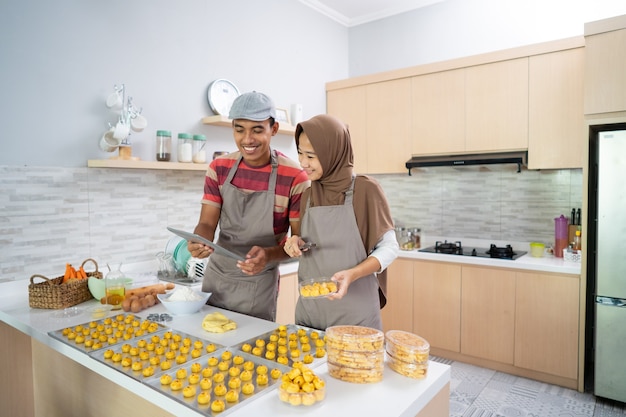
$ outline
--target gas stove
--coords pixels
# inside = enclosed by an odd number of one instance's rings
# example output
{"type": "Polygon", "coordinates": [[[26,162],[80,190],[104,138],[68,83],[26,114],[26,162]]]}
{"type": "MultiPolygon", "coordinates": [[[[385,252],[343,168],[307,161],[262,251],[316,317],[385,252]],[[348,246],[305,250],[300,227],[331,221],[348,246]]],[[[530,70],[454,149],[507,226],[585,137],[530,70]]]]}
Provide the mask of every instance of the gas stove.
{"type": "Polygon", "coordinates": [[[476,257],[514,260],[526,254],[526,251],[513,250],[512,245],[507,245],[503,247],[499,247],[492,243],[489,248],[465,247],[462,245],[460,241],[452,242],[443,241],[445,242],[437,241],[435,245],[418,250],[421,252],[436,253],[463,256],[472,256],[476,257]]]}

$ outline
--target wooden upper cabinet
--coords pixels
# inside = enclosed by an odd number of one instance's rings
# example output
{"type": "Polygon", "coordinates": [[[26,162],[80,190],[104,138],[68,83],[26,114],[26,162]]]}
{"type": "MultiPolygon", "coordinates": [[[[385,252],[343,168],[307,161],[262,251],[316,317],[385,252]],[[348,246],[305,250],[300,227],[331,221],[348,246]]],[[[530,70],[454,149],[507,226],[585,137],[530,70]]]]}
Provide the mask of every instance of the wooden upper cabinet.
{"type": "Polygon", "coordinates": [[[466,152],[486,152],[520,150],[528,149],[528,57],[466,67],[466,134],[466,152]]]}
{"type": "Polygon", "coordinates": [[[327,92],[327,113],[340,119],[349,126],[354,156],[354,167],[355,173],[368,173],[367,164],[368,155],[366,121],[367,117],[366,112],[366,86],[358,86],[341,89],[333,90],[327,92]]]}
{"type": "Polygon", "coordinates": [[[586,139],[584,124],[584,69],[585,55],[584,48],[577,48],[529,57],[529,110],[528,169],[554,169],[583,168],[583,150],[586,139]]]}
{"type": "MultiPolygon", "coordinates": [[[[586,55],[584,112],[589,115],[603,113],[626,111],[626,28],[619,30],[613,30],[585,37],[585,47],[586,55]]],[[[626,16],[621,16],[622,25],[626,27],[626,16]]]]}
{"type": "Polygon", "coordinates": [[[422,155],[463,152],[465,148],[465,74],[463,68],[413,77],[411,86],[412,100],[412,116],[413,124],[411,138],[411,153],[415,155],[422,155]]]}
{"type": "Polygon", "coordinates": [[[405,163],[410,157],[411,103],[411,80],[407,78],[390,81],[369,84],[366,91],[367,115],[366,125],[367,143],[367,173],[406,173],[405,163]]]}

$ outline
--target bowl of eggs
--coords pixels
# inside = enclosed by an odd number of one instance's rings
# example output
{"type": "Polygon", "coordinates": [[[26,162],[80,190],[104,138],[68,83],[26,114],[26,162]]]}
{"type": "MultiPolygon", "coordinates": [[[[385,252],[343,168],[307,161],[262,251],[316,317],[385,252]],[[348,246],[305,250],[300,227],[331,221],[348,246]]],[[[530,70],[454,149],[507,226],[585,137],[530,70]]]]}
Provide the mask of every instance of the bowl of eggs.
{"type": "Polygon", "coordinates": [[[194,290],[188,287],[183,286],[165,294],[157,294],[158,299],[169,312],[175,315],[182,315],[193,314],[201,310],[201,309],[207,302],[212,293],[207,293],[194,290]]]}

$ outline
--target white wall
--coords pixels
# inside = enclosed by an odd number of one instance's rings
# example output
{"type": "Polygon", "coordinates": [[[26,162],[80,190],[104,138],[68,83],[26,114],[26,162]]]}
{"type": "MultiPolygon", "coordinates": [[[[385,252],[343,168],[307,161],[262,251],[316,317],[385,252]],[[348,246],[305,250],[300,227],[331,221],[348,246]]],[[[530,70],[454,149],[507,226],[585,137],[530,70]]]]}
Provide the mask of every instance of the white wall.
{"type": "MultiPolygon", "coordinates": [[[[166,129],[174,132],[204,133],[208,136],[208,151],[233,149],[232,134],[228,128],[203,126],[199,119],[211,114],[206,97],[207,85],[216,78],[228,78],[243,92],[253,90],[263,91],[272,96],[279,107],[288,107],[293,103],[302,103],[305,118],[325,112],[325,81],[348,77],[348,29],[296,1],[287,0],[258,1],[254,0],[209,1],[205,0],[118,0],[96,1],[72,0],[44,1],[36,0],[4,1],[0,3],[0,123],[3,150],[0,154],[0,165],[29,165],[75,167],[86,166],[86,160],[107,158],[114,155],[99,150],[98,139],[116,117],[104,104],[114,85],[124,83],[129,94],[148,120],[148,128],[141,133],[131,135],[134,155],[146,160],[154,160],[155,130],[166,129]]],[[[283,136],[276,143],[290,147],[292,138],[283,136]]]]}
{"type": "Polygon", "coordinates": [[[527,0],[520,1],[502,0],[447,0],[421,9],[351,28],[349,37],[350,77],[374,73],[479,54],[509,48],[584,35],[584,23],[626,14],[626,2],[622,0],[527,0]]]}

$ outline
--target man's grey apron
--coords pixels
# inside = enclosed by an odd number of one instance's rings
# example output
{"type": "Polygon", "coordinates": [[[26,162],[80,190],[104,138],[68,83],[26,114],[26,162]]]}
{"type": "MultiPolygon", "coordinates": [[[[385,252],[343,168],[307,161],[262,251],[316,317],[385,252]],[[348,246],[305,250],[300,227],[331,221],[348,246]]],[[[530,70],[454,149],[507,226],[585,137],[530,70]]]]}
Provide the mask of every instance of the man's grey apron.
{"type": "MultiPolygon", "coordinates": [[[[276,153],[272,150],[271,157],[272,167],[267,190],[250,193],[245,193],[232,184],[232,180],[243,157],[240,157],[230,170],[227,178],[221,190],[223,200],[219,223],[220,231],[217,244],[235,253],[245,256],[252,246],[268,247],[277,245],[273,227],[274,218],[275,193],[278,165],[276,153]]],[[[279,271],[277,263],[268,263],[262,272],[253,276],[246,275],[237,267],[234,259],[214,253],[210,255],[204,277],[202,291],[212,293],[208,303],[214,306],[273,321],[275,321],[279,271]]]]}
{"type": "MultiPolygon", "coordinates": [[[[317,247],[304,253],[299,262],[299,281],[323,277],[330,277],[336,272],[350,268],[362,262],[367,256],[357,225],[352,203],[354,178],[352,184],[346,195],[344,205],[309,207],[308,203],[301,227],[301,234],[304,240],[316,243],[317,247]]],[[[322,330],[334,325],[357,325],[370,327],[382,330],[382,324],[378,291],[378,282],[374,273],[357,280],[351,284],[346,295],[341,300],[329,300],[325,298],[313,299],[306,299],[299,297],[296,307],[295,319],[297,324],[322,330]]]]}

